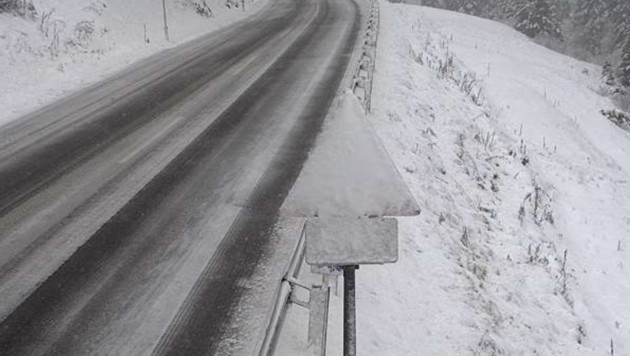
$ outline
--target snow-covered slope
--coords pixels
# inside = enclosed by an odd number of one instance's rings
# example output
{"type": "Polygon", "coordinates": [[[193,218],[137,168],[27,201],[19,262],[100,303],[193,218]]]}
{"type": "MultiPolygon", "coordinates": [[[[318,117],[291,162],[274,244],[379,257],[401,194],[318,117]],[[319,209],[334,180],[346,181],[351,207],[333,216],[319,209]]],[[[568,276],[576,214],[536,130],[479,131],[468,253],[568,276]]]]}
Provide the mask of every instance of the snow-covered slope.
{"type": "Polygon", "coordinates": [[[535,44],[507,26],[474,17],[428,8],[382,2],[381,25],[371,120],[424,212],[420,217],[400,220],[400,259],[398,264],[363,268],[357,272],[359,355],[611,355],[630,355],[630,134],[607,121],[598,111],[613,105],[598,94],[600,68],[556,53],[535,44]]]}
{"type": "Polygon", "coordinates": [[[222,27],[257,11],[265,4],[267,0],[245,0],[245,12],[240,9],[241,0],[205,0],[212,13],[212,18],[198,14],[195,4],[203,4],[202,0],[166,0],[169,27],[170,43],[165,40],[163,21],[162,0],[33,0],[37,14],[34,19],[26,19],[9,14],[0,14],[0,108],[0,125],[70,92],[95,82],[144,57],[222,27]]]}

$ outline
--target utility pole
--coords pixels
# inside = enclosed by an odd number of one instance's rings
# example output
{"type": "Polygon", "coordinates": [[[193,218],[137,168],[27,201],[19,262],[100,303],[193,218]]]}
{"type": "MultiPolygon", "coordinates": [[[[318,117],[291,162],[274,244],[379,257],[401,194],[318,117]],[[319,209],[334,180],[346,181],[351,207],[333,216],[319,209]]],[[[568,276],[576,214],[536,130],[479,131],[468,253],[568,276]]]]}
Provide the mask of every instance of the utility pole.
{"type": "Polygon", "coordinates": [[[164,27],[165,37],[167,41],[170,41],[169,36],[168,29],[167,14],[166,9],[165,0],[162,0],[163,10],[164,23],[164,27]]]}

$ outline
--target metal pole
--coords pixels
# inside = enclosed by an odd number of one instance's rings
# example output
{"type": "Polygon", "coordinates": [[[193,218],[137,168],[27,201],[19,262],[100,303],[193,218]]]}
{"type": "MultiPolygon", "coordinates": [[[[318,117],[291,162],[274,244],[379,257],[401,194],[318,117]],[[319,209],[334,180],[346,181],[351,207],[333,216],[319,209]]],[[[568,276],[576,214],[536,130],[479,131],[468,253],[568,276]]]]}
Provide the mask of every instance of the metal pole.
{"type": "Polygon", "coordinates": [[[357,266],[352,265],[343,267],[344,279],[344,340],[343,342],[344,356],[356,356],[356,328],[355,279],[355,271],[357,266]]]}
{"type": "Polygon", "coordinates": [[[163,8],[164,26],[165,37],[167,41],[170,41],[169,36],[168,30],[167,15],[166,9],[165,0],[162,0],[163,8]]]}

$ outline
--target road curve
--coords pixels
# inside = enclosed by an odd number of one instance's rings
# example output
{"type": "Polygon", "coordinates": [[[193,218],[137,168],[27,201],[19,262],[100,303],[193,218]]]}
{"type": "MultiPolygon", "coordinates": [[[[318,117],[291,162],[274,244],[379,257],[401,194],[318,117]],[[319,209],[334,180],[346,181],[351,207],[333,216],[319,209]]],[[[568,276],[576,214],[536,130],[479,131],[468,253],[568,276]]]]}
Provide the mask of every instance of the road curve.
{"type": "Polygon", "coordinates": [[[225,334],[242,323],[233,316],[243,295],[257,288],[251,278],[270,246],[270,235],[278,216],[278,211],[300,171],[343,76],[356,41],[359,24],[358,8],[352,0],[276,0],[252,18],[141,62],[118,75],[0,129],[0,355],[201,355],[226,353],[225,334]]]}

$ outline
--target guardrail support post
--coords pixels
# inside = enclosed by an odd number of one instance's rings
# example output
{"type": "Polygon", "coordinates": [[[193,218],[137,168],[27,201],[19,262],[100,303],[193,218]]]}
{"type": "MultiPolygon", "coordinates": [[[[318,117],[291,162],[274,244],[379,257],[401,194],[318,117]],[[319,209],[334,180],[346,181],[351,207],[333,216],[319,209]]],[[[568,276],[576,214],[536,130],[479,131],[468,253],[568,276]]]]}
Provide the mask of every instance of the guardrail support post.
{"type": "Polygon", "coordinates": [[[314,356],[325,356],[326,352],[327,330],[330,292],[330,288],[327,284],[320,286],[313,286],[311,290],[309,306],[310,311],[309,320],[308,343],[312,351],[314,356]]]}

